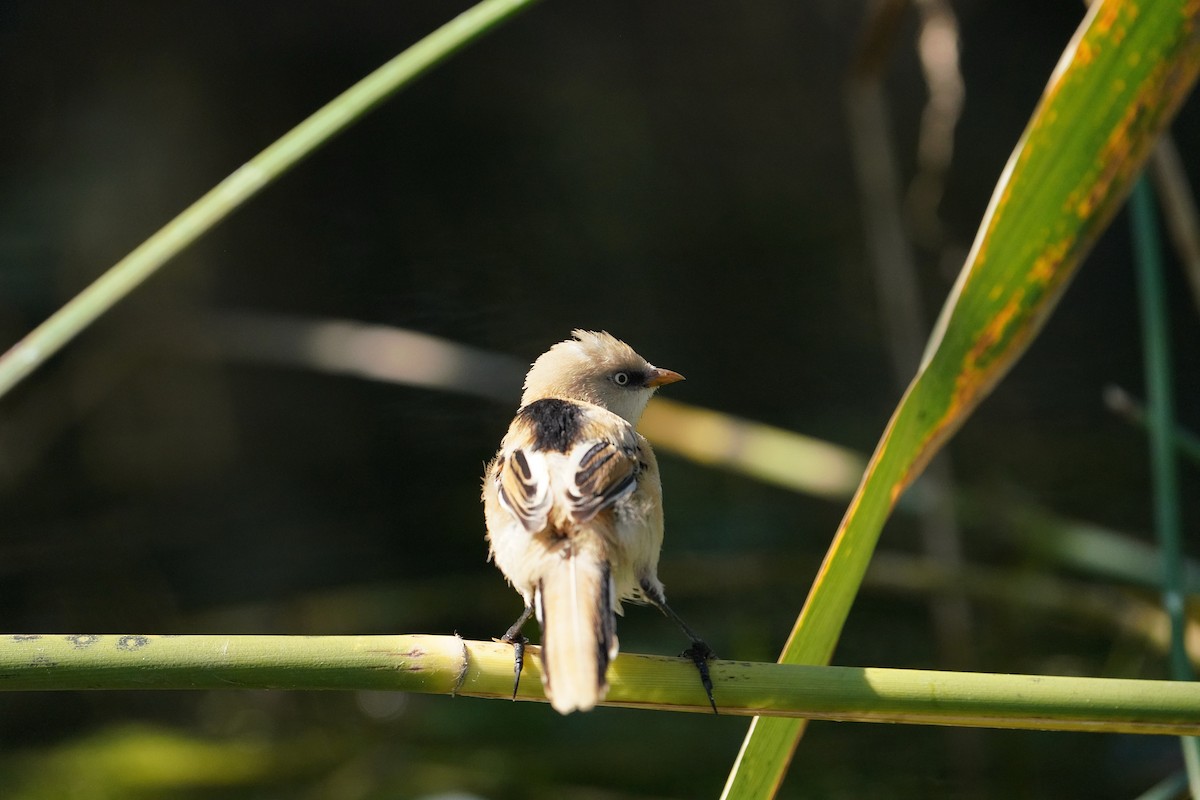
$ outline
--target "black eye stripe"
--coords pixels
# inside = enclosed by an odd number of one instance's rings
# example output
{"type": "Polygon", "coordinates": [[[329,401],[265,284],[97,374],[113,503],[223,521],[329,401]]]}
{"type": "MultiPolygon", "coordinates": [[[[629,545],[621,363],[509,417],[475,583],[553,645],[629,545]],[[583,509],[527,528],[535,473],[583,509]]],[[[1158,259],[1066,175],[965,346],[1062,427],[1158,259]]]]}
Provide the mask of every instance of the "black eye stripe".
{"type": "Polygon", "coordinates": [[[610,379],[617,385],[623,387],[637,387],[644,386],[646,382],[646,374],[640,370],[622,370],[614,373],[610,379]]]}

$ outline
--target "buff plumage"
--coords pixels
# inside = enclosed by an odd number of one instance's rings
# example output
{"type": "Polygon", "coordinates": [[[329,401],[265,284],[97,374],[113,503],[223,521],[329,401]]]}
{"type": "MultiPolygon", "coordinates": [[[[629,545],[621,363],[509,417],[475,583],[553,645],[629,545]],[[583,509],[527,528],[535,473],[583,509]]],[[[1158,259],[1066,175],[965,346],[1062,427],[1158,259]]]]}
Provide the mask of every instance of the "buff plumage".
{"type": "Polygon", "coordinates": [[[634,427],[656,388],[683,379],[678,373],[653,366],[627,345],[607,333],[576,330],[572,338],[554,346],[535,361],[527,375],[520,407],[484,477],[483,497],[491,557],[525,602],[525,612],[503,638],[514,644],[516,680],[519,684],[525,641],[520,628],[535,613],[542,628],[541,660],[544,689],[554,708],[563,714],[593,708],[607,692],[607,667],[618,651],[615,620],[625,600],[650,603],[681,624],[694,643],[688,654],[696,663],[711,701],[707,664],[711,652],[667,605],[657,570],[664,529],[661,484],[653,449],[634,427]]]}

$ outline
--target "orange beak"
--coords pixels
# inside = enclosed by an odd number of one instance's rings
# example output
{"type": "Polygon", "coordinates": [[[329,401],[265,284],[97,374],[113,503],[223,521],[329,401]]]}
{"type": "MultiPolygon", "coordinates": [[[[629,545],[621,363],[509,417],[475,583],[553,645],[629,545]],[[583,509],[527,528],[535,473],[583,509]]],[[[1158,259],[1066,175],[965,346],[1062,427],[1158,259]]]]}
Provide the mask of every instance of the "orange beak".
{"type": "Polygon", "coordinates": [[[656,388],[665,385],[685,380],[684,376],[671,370],[659,368],[654,368],[648,373],[646,386],[656,388]]]}

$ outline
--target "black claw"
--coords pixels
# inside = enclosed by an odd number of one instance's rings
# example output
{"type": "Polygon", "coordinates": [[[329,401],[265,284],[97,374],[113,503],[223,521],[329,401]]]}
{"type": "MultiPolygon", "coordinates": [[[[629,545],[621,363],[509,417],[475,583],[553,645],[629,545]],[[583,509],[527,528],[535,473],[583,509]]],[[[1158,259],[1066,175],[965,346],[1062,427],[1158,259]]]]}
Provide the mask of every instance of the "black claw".
{"type": "Polygon", "coordinates": [[[510,637],[506,635],[502,640],[512,644],[514,652],[514,678],[512,698],[515,701],[518,691],[523,667],[524,653],[525,647],[528,643],[528,638],[518,633],[516,636],[510,637]]]}
{"type": "Polygon", "coordinates": [[[719,715],[713,694],[713,686],[710,675],[708,660],[717,658],[710,647],[703,641],[695,640],[690,648],[684,651],[681,656],[691,660],[698,670],[702,684],[705,690],[715,715],[719,715]]]}
{"type": "Polygon", "coordinates": [[[647,581],[642,581],[641,587],[644,600],[657,608],[666,616],[675,622],[692,641],[692,646],[681,654],[681,657],[690,658],[696,667],[715,715],[719,714],[713,695],[713,686],[707,661],[717,658],[709,646],[697,636],[690,626],[669,607],[660,591],[647,581]]]}
{"type": "Polygon", "coordinates": [[[514,652],[514,681],[512,698],[515,702],[519,688],[520,680],[523,669],[524,653],[525,647],[530,641],[521,633],[521,629],[533,613],[532,605],[524,609],[522,614],[498,641],[513,645],[514,652]]]}

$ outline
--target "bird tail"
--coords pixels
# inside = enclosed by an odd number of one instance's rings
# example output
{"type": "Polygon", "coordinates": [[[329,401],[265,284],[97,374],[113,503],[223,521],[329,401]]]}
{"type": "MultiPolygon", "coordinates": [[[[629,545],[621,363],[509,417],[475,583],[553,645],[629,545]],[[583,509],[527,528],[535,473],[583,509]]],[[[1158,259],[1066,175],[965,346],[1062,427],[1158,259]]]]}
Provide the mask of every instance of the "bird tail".
{"type": "Polygon", "coordinates": [[[608,561],[602,555],[582,549],[571,549],[560,559],[555,559],[540,581],[537,596],[538,614],[543,634],[541,656],[544,689],[554,708],[562,714],[590,710],[603,699],[608,689],[606,674],[608,665],[618,652],[612,597],[613,588],[608,561]]]}

